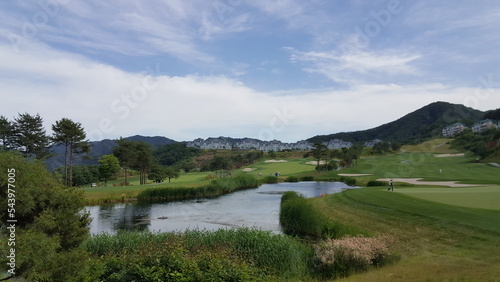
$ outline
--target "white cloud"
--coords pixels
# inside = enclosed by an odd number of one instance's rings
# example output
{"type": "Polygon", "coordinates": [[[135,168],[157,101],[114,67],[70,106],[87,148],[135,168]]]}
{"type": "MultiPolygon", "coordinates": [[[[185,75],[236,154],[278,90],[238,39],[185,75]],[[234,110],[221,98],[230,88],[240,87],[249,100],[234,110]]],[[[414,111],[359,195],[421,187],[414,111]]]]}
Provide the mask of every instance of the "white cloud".
{"type": "Polygon", "coordinates": [[[13,119],[20,112],[39,113],[45,119],[47,130],[57,120],[66,117],[82,123],[92,139],[115,138],[137,134],[165,136],[177,140],[189,140],[199,137],[219,136],[248,137],[296,141],[317,135],[371,128],[396,119],[429,103],[440,100],[465,104],[485,111],[500,103],[500,93],[497,84],[479,83],[477,88],[456,88],[440,84],[405,85],[391,84],[362,84],[347,90],[308,90],[274,93],[256,91],[236,80],[221,76],[164,76],[161,64],[151,66],[153,75],[130,73],[77,56],[67,53],[55,51],[45,46],[37,46],[36,51],[28,50],[16,53],[5,45],[0,47],[0,73],[13,75],[0,77],[1,114],[13,119]]]}
{"type": "Polygon", "coordinates": [[[380,79],[380,77],[389,76],[394,79],[402,75],[419,75],[419,71],[411,63],[420,58],[420,55],[414,54],[406,54],[395,51],[386,51],[380,52],[356,50],[349,53],[343,53],[338,51],[318,52],[304,52],[296,50],[292,48],[287,48],[291,53],[291,61],[305,64],[304,70],[308,72],[321,74],[336,82],[346,83],[351,85],[368,82],[375,77],[380,79]]]}

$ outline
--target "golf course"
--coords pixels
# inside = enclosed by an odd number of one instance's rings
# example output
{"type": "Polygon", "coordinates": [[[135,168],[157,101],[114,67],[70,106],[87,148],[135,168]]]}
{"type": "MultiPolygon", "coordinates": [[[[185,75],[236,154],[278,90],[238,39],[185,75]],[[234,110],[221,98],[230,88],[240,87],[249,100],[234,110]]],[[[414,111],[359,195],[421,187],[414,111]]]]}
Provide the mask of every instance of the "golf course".
{"type": "MultiPolygon", "coordinates": [[[[339,180],[342,176],[356,179],[357,188],[319,198],[306,199],[316,211],[321,213],[330,221],[355,227],[371,237],[384,238],[391,254],[383,265],[350,275],[339,281],[500,281],[500,168],[493,164],[477,162],[475,156],[450,149],[442,140],[435,140],[415,146],[404,146],[400,152],[383,155],[362,155],[353,167],[327,172],[316,172],[313,158],[304,158],[298,154],[278,155],[272,159],[265,158],[246,167],[234,170],[231,175],[249,174],[261,179],[278,171],[283,182],[289,177],[312,177],[319,181],[339,180]],[[394,191],[387,191],[389,179],[394,180],[394,191]]],[[[92,188],[84,188],[87,201],[98,201],[104,199],[119,199],[124,193],[131,201],[139,193],[147,188],[198,187],[210,182],[207,171],[182,174],[170,183],[92,188]]]]}

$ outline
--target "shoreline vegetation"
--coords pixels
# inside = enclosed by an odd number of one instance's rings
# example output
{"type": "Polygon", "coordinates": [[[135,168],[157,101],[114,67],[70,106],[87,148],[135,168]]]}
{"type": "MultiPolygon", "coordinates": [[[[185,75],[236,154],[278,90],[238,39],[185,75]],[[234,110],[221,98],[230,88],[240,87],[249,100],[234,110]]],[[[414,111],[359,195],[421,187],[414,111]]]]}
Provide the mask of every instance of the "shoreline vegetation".
{"type": "MultiPolygon", "coordinates": [[[[343,278],[347,281],[382,281],[417,280],[440,281],[444,279],[494,281],[500,274],[499,256],[500,250],[494,239],[500,235],[499,211],[480,208],[484,199],[475,194],[475,204],[468,207],[454,206],[450,195],[457,195],[452,191],[466,191],[472,194],[474,187],[454,188],[445,186],[453,181],[460,184],[480,184],[489,196],[500,198],[498,182],[494,175],[498,168],[482,163],[474,163],[474,156],[465,154],[449,158],[434,156],[435,152],[412,152],[411,148],[404,153],[363,157],[355,167],[333,172],[314,172],[306,159],[295,159],[284,162],[264,162],[252,164],[252,170],[241,170],[241,174],[212,180],[207,184],[194,188],[180,187],[148,188],[140,193],[137,199],[143,201],[181,200],[191,197],[215,197],[220,193],[229,193],[241,189],[254,188],[265,182],[309,180],[320,181],[339,181],[365,187],[319,198],[306,199],[294,193],[284,193],[280,209],[280,222],[286,235],[275,235],[259,231],[240,228],[235,230],[210,232],[196,231],[169,235],[148,233],[138,234],[122,232],[105,240],[119,242],[128,236],[138,236],[138,241],[148,241],[150,237],[177,236],[175,246],[187,251],[199,266],[209,248],[217,264],[221,263],[238,278],[246,277],[250,280],[325,280],[343,278]],[[282,272],[265,268],[254,269],[258,244],[246,250],[236,246],[240,243],[227,243],[231,250],[223,247],[237,260],[225,261],[228,253],[222,254],[206,245],[193,248],[184,240],[195,232],[203,237],[212,238],[226,232],[241,232],[239,237],[259,236],[270,243],[286,238],[302,244],[301,251],[296,253],[302,260],[299,273],[290,274],[288,270],[282,272]],[[307,164],[308,170],[285,172],[280,178],[268,176],[256,177],[263,170],[262,165],[266,170],[285,171],[287,165],[307,164]],[[395,183],[395,192],[387,192],[387,172],[398,172],[395,183]],[[411,184],[402,182],[410,178],[420,178],[434,183],[415,182],[411,184]],[[253,263],[248,265],[249,254],[253,263]]],[[[105,264],[122,255],[118,252],[101,258],[105,264]]],[[[440,153],[447,153],[445,146],[439,146],[440,153]]],[[[95,243],[104,237],[94,237],[90,241],[95,243]]],[[[276,259],[275,264],[283,264],[285,259],[276,259]]],[[[215,271],[216,267],[212,264],[207,271],[215,271]]],[[[124,267],[117,271],[127,272],[124,267]]],[[[194,261],[184,262],[187,266],[194,261]]],[[[156,245],[149,248],[154,249],[161,245],[156,245]]],[[[144,265],[139,259],[137,264],[144,265]]]]}

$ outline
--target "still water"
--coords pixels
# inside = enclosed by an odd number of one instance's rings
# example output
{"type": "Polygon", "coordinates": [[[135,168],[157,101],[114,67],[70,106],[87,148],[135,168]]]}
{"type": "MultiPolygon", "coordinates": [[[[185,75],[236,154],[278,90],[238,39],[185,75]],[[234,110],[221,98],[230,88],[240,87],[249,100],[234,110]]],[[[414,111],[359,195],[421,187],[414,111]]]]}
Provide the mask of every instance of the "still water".
{"type": "Polygon", "coordinates": [[[187,229],[201,229],[214,230],[222,228],[247,227],[253,227],[263,230],[279,233],[281,229],[279,223],[279,207],[282,194],[287,191],[295,191],[307,197],[318,197],[324,194],[330,194],[353,188],[341,182],[300,182],[292,183],[265,184],[257,188],[240,191],[213,199],[191,200],[186,201],[148,204],[130,203],[108,205],[90,206],[86,207],[93,219],[89,230],[93,234],[105,232],[113,234],[120,230],[137,230],[159,232],[183,231],[187,229]]]}

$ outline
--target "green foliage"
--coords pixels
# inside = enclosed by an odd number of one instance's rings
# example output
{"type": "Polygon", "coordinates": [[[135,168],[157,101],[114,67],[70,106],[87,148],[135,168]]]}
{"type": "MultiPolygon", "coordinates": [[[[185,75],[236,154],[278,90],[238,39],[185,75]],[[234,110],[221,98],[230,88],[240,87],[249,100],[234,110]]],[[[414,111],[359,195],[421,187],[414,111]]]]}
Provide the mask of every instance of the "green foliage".
{"type": "Polygon", "coordinates": [[[299,182],[299,178],[295,176],[290,176],[288,177],[287,177],[285,181],[288,182],[299,182]]]}
{"type": "Polygon", "coordinates": [[[157,188],[147,189],[141,192],[137,197],[139,201],[148,201],[152,202],[161,201],[167,201],[191,199],[206,198],[215,197],[242,189],[254,188],[259,186],[258,180],[254,176],[246,174],[242,174],[232,177],[227,177],[214,179],[207,185],[200,187],[183,187],[157,188]]]}
{"type": "Polygon", "coordinates": [[[497,128],[483,131],[479,133],[474,133],[469,130],[463,132],[455,138],[452,142],[452,148],[466,150],[470,151],[482,159],[493,158],[500,160],[500,129],[497,128]]]}
{"type": "Polygon", "coordinates": [[[126,280],[159,281],[176,280],[189,281],[269,281],[269,280],[306,277],[311,268],[312,254],[311,249],[292,239],[281,235],[274,235],[269,232],[243,228],[235,230],[220,230],[212,232],[195,230],[177,234],[171,233],[160,234],[121,232],[116,235],[103,234],[94,236],[84,244],[84,248],[91,253],[94,259],[98,261],[99,281],[121,281],[126,280]]]}
{"type": "MultiPolygon", "coordinates": [[[[79,245],[88,237],[89,214],[81,212],[84,206],[83,194],[79,191],[63,187],[41,163],[28,161],[18,154],[10,152],[0,152],[0,183],[0,203],[7,208],[7,199],[8,183],[14,184],[15,195],[16,243],[16,275],[34,281],[66,281],[76,279],[85,271],[86,254],[78,250],[79,245]],[[8,169],[15,169],[15,182],[8,182],[8,169]]],[[[6,209],[1,209],[0,214],[2,222],[6,222],[9,217],[6,209]]],[[[1,243],[1,251],[4,255],[10,246],[1,243]]],[[[6,231],[2,228],[2,241],[6,242],[6,231]]],[[[3,266],[6,262],[6,256],[2,255],[0,259],[3,266]]]]}
{"type": "Polygon", "coordinates": [[[344,183],[350,186],[355,186],[357,181],[356,178],[349,177],[345,176],[341,176],[339,180],[339,181],[344,183]]]}
{"type": "Polygon", "coordinates": [[[29,158],[33,157],[37,159],[44,159],[50,156],[49,146],[50,148],[50,141],[43,126],[43,120],[39,114],[33,116],[27,113],[22,114],[20,113],[18,117],[14,119],[13,128],[12,144],[15,149],[23,153],[24,157],[29,158]]]}
{"type": "Polygon", "coordinates": [[[304,176],[303,178],[302,176],[300,180],[303,181],[314,181],[314,176],[304,176]]]}
{"type": "Polygon", "coordinates": [[[100,163],[99,170],[99,178],[103,180],[105,183],[105,187],[107,183],[110,180],[115,178],[115,174],[120,170],[119,160],[113,155],[104,155],[98,159],[99,165],[100,163]]]}
{"type": "Polygon", "coordinates": [[[171,143],[173,144],[168,144],[157,149],[153,151],[153,155],[155,158],[161,165],[168,166],[178,165],[196,156],[198,156],[202,153],[201,149],[189,147],[184,143],[171,143]]]}
{"type": "Polygon", "coordinates": [[[282,197],[280,207],[279,219],[284,233],[291,235],[316,237],[337,238],[347,235],[365,234],[367,233],[355,227],[334,222],[328,219],[305,198],[295,192],[286,192],[282,197]]]}
{"type": "Polygon", "coordinates": [[[355,143],[378,139],[391,142],[397,142],[405,144],[411,143],[441,135],[441,131],[443,127],[454,122],[463,122],[468,123],[479,120],[483,117],[483,112],[457,104],[452,104],[444,102],[435,102],[421,108],[395,121],[371,129],[360,131],[339,133],[314,137],[307,140],[312,143],[321,142],[326,142],[336,138],[355,143]]]}
{"type": "Polygon", "coordinates": [[[371,180],[367,182],[366,186],[369,187],[383,186],[387,187],[389,185],[388,182],[384,181],[381,181],[371,180]]]}
{"type": "Polygon", "coordinates": [[[271,175],[267,175],[269,176],[266,176],[262,179],[263,183],[274,184],[274,183],[278,183],[279,179],[278,177],[271,175]]]}

